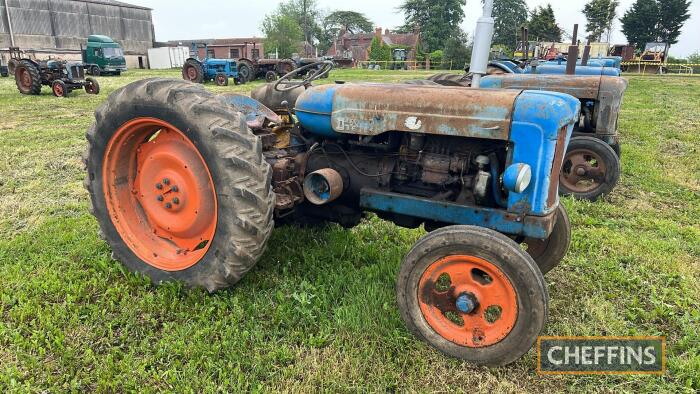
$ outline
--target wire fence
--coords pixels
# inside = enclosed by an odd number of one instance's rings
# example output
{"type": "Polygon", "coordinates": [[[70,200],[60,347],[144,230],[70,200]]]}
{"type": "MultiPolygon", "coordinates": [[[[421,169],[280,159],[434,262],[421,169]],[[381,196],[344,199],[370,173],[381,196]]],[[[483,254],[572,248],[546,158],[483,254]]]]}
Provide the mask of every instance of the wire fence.
{"type": "Polygon", "coordinates": [[[464,66],[459,66],[455,63],[451,61],[444,61],[436,63],[435,62],[415,61],[356,61],[353,68],[381,70],[463,70],[464,66]]]}
{"type": "Polygon", "coordinates": [[[634,62],[623,62],[622,65],[623,72],[649,74],[683,74],[687,75],[700,74],[700,64],[674,63],[664,63],[640,61],[634,62]]]}

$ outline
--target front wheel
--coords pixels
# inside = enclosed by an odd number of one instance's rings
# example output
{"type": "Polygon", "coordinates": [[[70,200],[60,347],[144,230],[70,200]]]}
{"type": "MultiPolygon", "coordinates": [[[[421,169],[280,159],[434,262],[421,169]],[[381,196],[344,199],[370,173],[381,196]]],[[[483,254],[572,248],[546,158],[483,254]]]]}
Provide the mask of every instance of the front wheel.
{"type": "Polygon", "coordinates": [[[101,71],[99,67],[98,66],[94,66],[91,68],[91,72],[90,72],[92,76],[96,76],[96,77],[101,75],[101,71]]]}
{"type": "Polygon", "coordinates": [[[567,196],[570,195],[578,199],[584,200],[595,201],[608,194],[613,190],[619,181],[621,170],[620,160],[613,148],[603,141],[597,138],[586,136],[573,138],[569,145],[560,175],[560,194],[567,196]]]}
{"type": "Polygon", "coordinates": [[[524,238],[516,239],[517,242],[526,245],[526,249],[529,255],[534,259],[543,275],[548,273],[560,264],[566,255],[571,245],[571,227],[568,215],[564,206],[560,204],[557,210],[556,221],[552,232],[548,238],[543,240],[534,238],[524,238]]]}
{"type": "Polygon", "coordinates": [[[57,80],[52,83],[52,92],[55,97],[64,98],[68,96],[70,92],[68,88],[64,82],[60,80],[57,80]]]}
{"type": "Polygon", "coordinates": [[[217,86],[228,86],[229,82],[228,77],[225,73],[217,73],[214,80],[217,86]]]}
{"type": "Polygon", "coordinates": [[[451,226],[430,233],[418,241],[403,261],[397,282],[397,300],[401,316],[410,331],[445,354],[481,365],[496,366],[508,364],[517,360],[532,347],[544,326],[548,311],[548,295],[543,276],[534,261],[518,244],[497,232],[473,226],[451,226]]]}
{"type": "Polygon", "coordinates": [[[97,80],[93,78],[89,77],[87,77],[84,86],[86,93],[96,95],[100,93],[100,86],[97,80]]]}
{"type": "Polygon", "coordinates": [[[189,286],[205,288],[212,292],[234,284],[253,267],[262,254],[273,227],[274,194],[271,189],[271,169],[263,158],[261,141],[251,131],[242,117],[222,100],[198,86],[188,82],[159,79],[137,81],[114,92],[96,112],[96,123],[87,131],[88,148],[84,157],[88,175],[85,184],[91,198],[91,211],[98,221],[102,233],[113,252],[113,257],[131,270],[148,276],[156,283],[174,280],[184,281],[189,286]]]}

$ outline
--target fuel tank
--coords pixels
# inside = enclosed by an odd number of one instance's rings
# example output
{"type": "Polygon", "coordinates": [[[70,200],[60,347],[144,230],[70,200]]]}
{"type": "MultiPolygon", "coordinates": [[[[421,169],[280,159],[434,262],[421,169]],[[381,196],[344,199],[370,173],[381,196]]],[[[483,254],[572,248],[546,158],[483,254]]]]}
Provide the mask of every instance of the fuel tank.
{"type": "MultiPolygon", "coordinates": [[[[619,69],[608,67],[582,66],[576,66],[576,75],[613,76],[619,77],[621,73],[619,69]]],[[[557,64],[544,64],[533,69],[530,67],[527,68],[525,73],[532,74],[536,74],[561,75],[566,74],[566,64],[559,65],[557,64]]]]}

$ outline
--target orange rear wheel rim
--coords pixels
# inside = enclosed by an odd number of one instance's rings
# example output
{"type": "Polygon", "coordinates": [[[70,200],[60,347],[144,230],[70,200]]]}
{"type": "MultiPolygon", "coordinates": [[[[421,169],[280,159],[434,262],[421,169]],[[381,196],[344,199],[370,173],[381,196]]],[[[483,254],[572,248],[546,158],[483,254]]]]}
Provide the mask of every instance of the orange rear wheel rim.
{"type": "Polygon", "coordinates": [[[515,326],[518,313],[518,308],[516,292],[511,282],[497,266],[483,259],[474,256],[456,255],[443,258],[429,265],[419,280],[418,295],[419,307],[426,321],[434,331],[447,340],[458,345],[473,348],[480,348],[494,345],[506,338],[515,326]],[[467,314],[457,306],[460,297],[467,297],[476,306],[467,314]]]}
{"type": "Polygon", "coordinates": [[[190,139],[176,127],[167,122],[153,118],[136,118],[124,124],[115,132],[106,149],[103,161],[103,186],[106,205],[111,219],[118,233],[131,251],[147,264],[165,271],[178,271],[187,269],[198,263],[207,252],[215,234],[217,222],[217,199],[213,181],[206,162],[190,139]]]}

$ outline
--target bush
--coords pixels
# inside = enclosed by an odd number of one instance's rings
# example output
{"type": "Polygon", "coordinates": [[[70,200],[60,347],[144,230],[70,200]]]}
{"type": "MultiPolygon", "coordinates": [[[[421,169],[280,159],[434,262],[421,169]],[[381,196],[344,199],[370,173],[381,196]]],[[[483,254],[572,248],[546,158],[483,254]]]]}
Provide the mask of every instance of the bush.
{"type": "Polygon", "coordinates": [[[369,54],[369,61],[392,61],[392,51],[390,47],[382,42],[376,37],[372,41],[369,54]]]}

